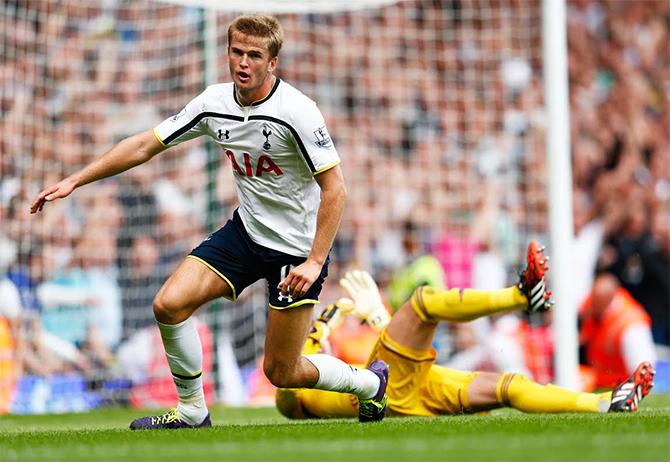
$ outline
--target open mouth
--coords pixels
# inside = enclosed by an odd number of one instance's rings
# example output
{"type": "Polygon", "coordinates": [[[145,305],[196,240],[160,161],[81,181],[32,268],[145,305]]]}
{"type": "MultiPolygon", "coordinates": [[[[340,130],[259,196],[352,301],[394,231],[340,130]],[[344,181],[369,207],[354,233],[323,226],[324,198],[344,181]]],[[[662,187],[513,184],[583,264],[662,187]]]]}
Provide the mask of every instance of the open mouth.
{"type": "Polygon", "coordinates": [[[245,72],[242,71],[238,71],[240,72],[237,72],[237,76],[241,83],[245,83],[249,81],[250,79],[250,75],[245,72]]]}

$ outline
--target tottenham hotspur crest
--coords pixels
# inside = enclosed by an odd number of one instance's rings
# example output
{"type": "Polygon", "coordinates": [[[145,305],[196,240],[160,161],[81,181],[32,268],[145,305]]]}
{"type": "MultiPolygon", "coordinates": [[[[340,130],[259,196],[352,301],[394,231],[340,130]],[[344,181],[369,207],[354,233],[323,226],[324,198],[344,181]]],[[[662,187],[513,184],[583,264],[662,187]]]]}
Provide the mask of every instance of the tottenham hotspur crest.
{"type": "Polygon", "coordinates": [[[265,142],[263,144],[263,149],[267,151],[271,149],[271,145],[269,141],[269,137],[272,135],[272,131],[270,130],[269,126],[265,125],[263,127],[262,133],[265,138],[265,142]]]}

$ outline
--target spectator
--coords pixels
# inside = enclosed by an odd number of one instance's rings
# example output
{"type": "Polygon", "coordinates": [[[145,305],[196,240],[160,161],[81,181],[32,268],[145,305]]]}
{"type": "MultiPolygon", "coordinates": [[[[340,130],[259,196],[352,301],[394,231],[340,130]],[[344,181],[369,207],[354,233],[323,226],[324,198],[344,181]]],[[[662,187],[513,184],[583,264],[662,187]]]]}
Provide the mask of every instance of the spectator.
{"type": "Polygon", "coordinates": [[[653,365],[657,361],[651,333],[651,321],[646,312],[617,281],[616,277],[610,274],[600,274],[596,280],[591,294],[584,302],[580,311],[580,341],[583,370],[584,388],[589,389],[614,386],[634,371],[640,361],[649,361],[653,365]]]}
{"type": "Polygon", "coordinates": [[[21,335],[21,313],[20,298],[17,287],[6,277],[1,274],[5,271],[0,268],[0,415],[7,413],[10,407],[13,398],[16,381],[22,374],[21,360],[23,347],[22,345],[23,339],[21,335]]]}
{"type": "Polygon", "coordinates": [[[44,329],[41,318],[43,309],[38,293],[38,288],[47,273],[47,262],[49,258],[43,255],[44,249],[41,245],[35,244],[28,249],[19,252],[16,264],[11,267],[8,273],[8,278],[15,286],[19,293],[21,310],[19,319],[20,329],[17,334],[17,346],[20,352],[20,369],[24,375],[34,374],[43,377],[48,377],[53,374],[74,369],[83,370],[90,370],[91,365],[84,355],[71,343],[56,336],[44,329]]]}
{"type": "Polygon", "coordinates": [[[396,310],[406,302],[417,287],[426,285],[440,289],[446,288],[445,274],[440,264],[435,257],[427,254],[422,244],[422,231],[412,220],[408,220],[403,223],[402,236],[402,246],[405,257],[401,263],[401,267],[395,272],[388,288],[389,299],[392,309],[396,310]]]}

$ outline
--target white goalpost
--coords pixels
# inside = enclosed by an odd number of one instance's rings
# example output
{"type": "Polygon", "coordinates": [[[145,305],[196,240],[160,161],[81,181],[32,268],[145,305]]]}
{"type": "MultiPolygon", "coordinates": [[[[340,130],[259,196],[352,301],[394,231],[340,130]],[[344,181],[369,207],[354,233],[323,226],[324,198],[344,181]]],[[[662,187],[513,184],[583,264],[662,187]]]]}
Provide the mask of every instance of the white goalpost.
{"type": "Polygon", "coordinates": [[[545,109],[547,114],[546,147],[548,170],[550,222],[550,232],[552,255],[552,282],[557,309],[553,313],[553,327],[555,338],[555,381],[558,385],[575,389],[578,385],[577,301],[574,293],[571,272],[571,262],[573,247],[572,181],[569,110],[566,7],[564,0],[543,0],[543,56],[545,109]]]}

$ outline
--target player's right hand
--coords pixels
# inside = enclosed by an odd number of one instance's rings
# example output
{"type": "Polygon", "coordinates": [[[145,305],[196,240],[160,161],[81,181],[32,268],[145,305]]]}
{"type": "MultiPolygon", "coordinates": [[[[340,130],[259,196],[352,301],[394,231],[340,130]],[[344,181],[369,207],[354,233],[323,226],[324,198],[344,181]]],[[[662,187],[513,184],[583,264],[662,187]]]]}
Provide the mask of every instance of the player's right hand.
{"type": "Polygon", "coordinates": [[[390,316],[383,303],[377,286],[370,274],[365,271],[355,270],[346,273],[344,277],[340,280],[340,284],[352,299],[355,306],[350,313],[365,320],[374,329],[378,331],[382,330],[390,321],[390,316]]]}
{"type": "Polygon", "coordinates": [[[314,260],[307,258],[305,261],[291,270],[284,280],[279,283],[278,288],[283,296],[284,295],[294,296],[300,298],[304,296],[320,274],[321,270],[321,265],[314,260]]]}
{"type": "Polygon", "coordinates": [[[30,213],[33,214],[42,210],[46,202],[49,202],[57,199],[66,197],[71,194],[75,187],[75,181],[69,178],[67,178],[41,191],[31,204],[30,213]]]}

